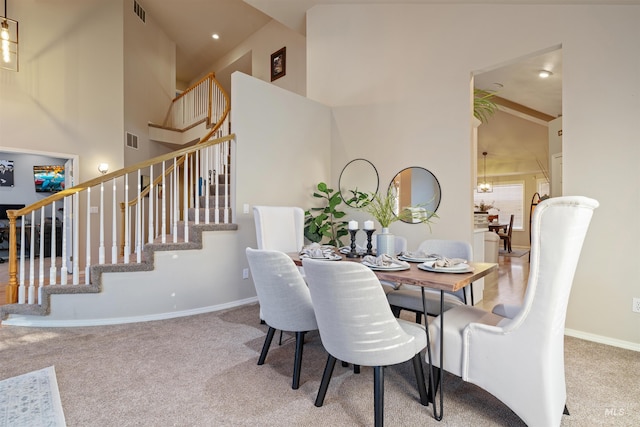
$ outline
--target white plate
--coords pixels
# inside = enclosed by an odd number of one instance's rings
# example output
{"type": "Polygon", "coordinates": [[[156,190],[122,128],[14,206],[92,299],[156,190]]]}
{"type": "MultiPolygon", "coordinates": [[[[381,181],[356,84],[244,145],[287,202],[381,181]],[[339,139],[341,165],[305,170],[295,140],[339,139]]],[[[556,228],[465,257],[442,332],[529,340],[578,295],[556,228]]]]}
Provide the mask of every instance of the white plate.
{"type": "Polygon", "coordinates": [[[410,266],[395,265],[387,266],[383,266],[375,265],[364,262],[361,263],[373,270],[384,271],[400,271],[410,269],[410,266]]]}
{"type": "Polygon", "coordinates": [[[337,254],[333,254],[329,256],[317,257],[309,257],[307,256],[306,258],[322,260],[323,260],[335,261],[343,259],[341,258],[343,257],[337,254]]]}
{"type": "Polygon", "coordinates": [[[429,261],[418,265],[418,269],[419,268],[426,271],[434,272],[453,273],[466,273],[474,271],[472,267],[465,263],[458,264],[450,267],[433,267],[434,261],[429,261]]]}
{"type": "Polygon", "coordinates": [[[422,258],[412,257],[404,255],[400,255],[399,254],[398,259],[409,262],[423,263],[425,262],[438,260],[434,257],[426,257],[422,258]]]}

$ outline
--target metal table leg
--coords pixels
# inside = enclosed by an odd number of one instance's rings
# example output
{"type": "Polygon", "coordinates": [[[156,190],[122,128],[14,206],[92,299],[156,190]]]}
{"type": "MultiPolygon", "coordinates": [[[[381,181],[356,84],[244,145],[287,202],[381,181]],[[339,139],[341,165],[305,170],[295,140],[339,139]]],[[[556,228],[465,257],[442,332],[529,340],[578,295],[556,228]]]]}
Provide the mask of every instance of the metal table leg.
{"type": "MultiPolygon", "coordinates": [[[[425,327],[427,342],[427,354],[429,362],[429,391],[428,395],[433,405],[434,418],[438,421],[442,420],[443,414],[443,387],[442,378],[443,376],[442,367],[438,368],[434,371],[430,342],[430,337],[428,323],[426,313],[427,313],[424,287],[421,287],[424,314],[425,312],[425,327]],[[438,389],[440,390],[439,409],[439,414],[438,412],[438,408],[435,402],[438,389]]],[[[442,366],[443,360],[443,337],[444,291],[440,290],[440,326],[441,330],[440,337],[440,363],[442,366]]]]}

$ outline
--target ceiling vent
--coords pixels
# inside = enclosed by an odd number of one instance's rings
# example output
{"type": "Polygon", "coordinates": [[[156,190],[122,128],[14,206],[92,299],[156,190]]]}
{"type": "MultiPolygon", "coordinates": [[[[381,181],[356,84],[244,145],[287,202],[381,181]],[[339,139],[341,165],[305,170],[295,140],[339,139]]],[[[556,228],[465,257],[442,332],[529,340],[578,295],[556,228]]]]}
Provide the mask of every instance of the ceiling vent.
{"type": "Polygon", "coordinates": [[[137,149],[138,149],[138,136],[134,134],[127,132],[126,133],[126,146],[130,148],[137,149]]]}
{"type": "Polygon", "coordinates": [[[134,9],[134,13],[140,18],[143,23],[146,23],[146,11],[142,8],[138,2],[134,0],[134,6],[133,4],[134,9]]]}

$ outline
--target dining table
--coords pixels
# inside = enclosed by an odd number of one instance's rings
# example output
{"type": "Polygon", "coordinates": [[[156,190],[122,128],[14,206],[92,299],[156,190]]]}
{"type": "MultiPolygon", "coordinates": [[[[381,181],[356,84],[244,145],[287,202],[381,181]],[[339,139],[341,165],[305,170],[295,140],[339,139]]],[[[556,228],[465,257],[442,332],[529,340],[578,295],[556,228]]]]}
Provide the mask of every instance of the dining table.
{"type": "MultiPolygon", "coordinates": [[[[440,330],[444,331],[444,292],[455,292],[484,277],[498,268],[498,263],[468,262],[470,271],[460,272],[437,272],[422,270],[419,262],[408,262],[409,268],[403,270],[371,268],[379,279],[398,283],[415,285],[422,289],[423,310],[426,314],[425,288],[440,290],[440,330]]],[[[429,363],[429,400],[433,405],[434,418],[439,421],[443,419],[443,397],[444,393],[442,380],[443,376],[440,368],[433,368],[429,330],[426,326],[427,350],[427,356],[429,363]],[[439,402],[436,406],[436,396],[439,390],[439,402]]],[[[354,262],[362,262],[360,257],[348,257],[344,254],[340,254],[341,258],[336,257],[326,262],[337,262],[341,261],[354,262]]],[[[299,253],[288,253],[296,265],[302,266],[302,259],[299,253]]],[[[440,361],[444,360],[443,355],[443,334],[440,333],[440,361]]]]}
{"type": "Polygon", "coordinates": [[[500,229],[501,230],[506,234],[508,229],[509,224],[507,223],[489,223],[488,226],[489,230],[498,233],[500,229]]]}

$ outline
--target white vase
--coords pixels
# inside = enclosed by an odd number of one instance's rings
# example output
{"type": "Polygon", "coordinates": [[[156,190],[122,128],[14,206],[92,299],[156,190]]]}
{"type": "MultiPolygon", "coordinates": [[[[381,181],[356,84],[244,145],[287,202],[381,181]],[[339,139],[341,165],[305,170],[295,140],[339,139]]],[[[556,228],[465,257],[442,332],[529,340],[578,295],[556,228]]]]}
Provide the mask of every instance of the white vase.
{"type": "Polygon", "coordinates": [[[377,256],[384,254],[391,256],[395,256],[395,239],[394,235],[390,234],[388,228],[381,228],[381,233],[376,235],[376,252],[377,256]]]}

